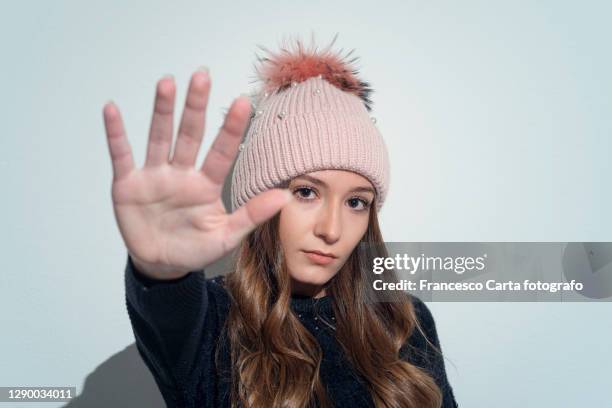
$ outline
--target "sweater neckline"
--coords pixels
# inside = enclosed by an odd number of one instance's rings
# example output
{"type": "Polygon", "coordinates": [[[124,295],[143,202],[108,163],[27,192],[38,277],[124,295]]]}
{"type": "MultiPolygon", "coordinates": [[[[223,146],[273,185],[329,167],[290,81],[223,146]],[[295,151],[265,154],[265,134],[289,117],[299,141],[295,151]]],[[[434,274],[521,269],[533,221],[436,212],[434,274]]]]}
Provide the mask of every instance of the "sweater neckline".
{"type": "Polygon", "coordinates": [[[294,311],[298,313],[318,314],[323,313],[330,315],[333,313],[333,304],[331,295],[326,295],[319,298],[308,297],[304,296],[296,295],[291,295],[291,306],[294,311]]]}

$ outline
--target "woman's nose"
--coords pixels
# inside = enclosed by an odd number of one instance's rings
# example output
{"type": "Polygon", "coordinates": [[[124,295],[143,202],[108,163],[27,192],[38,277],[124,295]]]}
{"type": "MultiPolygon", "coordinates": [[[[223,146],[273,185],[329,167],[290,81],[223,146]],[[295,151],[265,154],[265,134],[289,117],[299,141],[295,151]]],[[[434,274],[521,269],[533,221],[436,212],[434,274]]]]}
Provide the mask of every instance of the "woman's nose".
{"type": "Polygon", "coordinates": [[[315,234],[325,240],[328,244],[332,244],[340,238],[342,229],[341,210],[338,205],[336,205],[330,202],[322,206],[315,228],[315,234]]]}

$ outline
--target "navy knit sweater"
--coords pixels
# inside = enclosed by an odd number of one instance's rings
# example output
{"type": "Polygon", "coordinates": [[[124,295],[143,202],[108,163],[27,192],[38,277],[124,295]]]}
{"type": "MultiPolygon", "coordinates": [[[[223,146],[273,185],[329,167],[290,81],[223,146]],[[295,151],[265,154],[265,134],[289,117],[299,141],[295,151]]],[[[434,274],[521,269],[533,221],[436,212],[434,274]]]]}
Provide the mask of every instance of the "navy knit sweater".
{"type": "MultiPolygon", "coordinates": [[[[172,281],[152,280],[137,270],[129,254],[125,270],[126,304],[139,353],[152,373],[166,403],[170,407],[229,407],[230,377],[229,371],[230,363],[229,344],[222,334],[223,324],[229,312],[230,300],[226,290],[222,285],[224,277],[206,278],[203,271],[194,271],[183,277],[172,281]],[[217,347],[221,347],[220,364],[216,366],[214,356],[217,347]]],[[[337,408],[374,407],[373,401],[362,378],[351,368],[334,336],[335,319],[330,295],[318,299],[294,296],[291,300],[291,307],[303,324],[319,342],[323,352],[320,374],[329,396],[337,408]]],[[[429,347],[419,331],[415,330],[402,357],[414,364],[427,370],[433,377],[443,392],[443,408],[458,407],[447,379],[443,359],[429,347]]],[[[424,303],[417,296],[412,296],[417,315],[430,341],[440,349],[433,317],[424,303]]]]}

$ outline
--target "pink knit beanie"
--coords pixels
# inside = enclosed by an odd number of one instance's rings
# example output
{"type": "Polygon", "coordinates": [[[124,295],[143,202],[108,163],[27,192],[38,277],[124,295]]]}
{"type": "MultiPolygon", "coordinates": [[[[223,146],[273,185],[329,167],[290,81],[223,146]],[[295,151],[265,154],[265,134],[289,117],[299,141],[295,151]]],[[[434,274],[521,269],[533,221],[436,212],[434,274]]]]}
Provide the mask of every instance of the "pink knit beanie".
{"type": "Polygon", "coordinates": [[[286,47],[277,55],[260,46],[272,56],[265,58],[258,57],[261,67],[255,67],[262,85],[252,96],[253,112],[234,168],[231,189],[232,210],[237,209],[258,193],[276,187],[299,175],[320,170],[333,169],[353,171],[367,178],[376,190],[377,212],[381,208],[387,194],[389,182],[389,160],[387,148],[374,120],[369,114],[371,107],[369,84],[356,78],[357,71],[350,64],[358,59],[344,61],[353,51],[342,57],[330,50],[336,39],[336,35],[330,45],[320,52],[305,49],[299,39],[296,43],[297,51],[286,47]]]}

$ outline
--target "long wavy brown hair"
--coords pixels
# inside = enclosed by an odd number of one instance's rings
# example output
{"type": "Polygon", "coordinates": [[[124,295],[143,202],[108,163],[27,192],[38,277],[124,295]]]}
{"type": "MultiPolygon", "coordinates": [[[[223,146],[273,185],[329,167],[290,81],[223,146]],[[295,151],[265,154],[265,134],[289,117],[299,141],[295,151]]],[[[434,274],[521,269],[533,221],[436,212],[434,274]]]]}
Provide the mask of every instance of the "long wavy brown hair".
{"type": "MultiPolygon", "coordinates": [[[[283,257],[278,235],[279,213],[271,219],[259,226],[244,239],[235,254],[235,269],[226,276],[225,284],[231,300],[231,304],[226,326],[231,358],[231,407],[266,408],[333,407],[319,376],[322,351],[315,337],[304,327],[291,308],[291,282],[283,257]]],[[[376,408],[441,407],[443,395],[434,380],[423,370],[400,358],[400,350],[415,329],[422,331],[409,296],[401,290],[393,302],[366,302],[369,274],[362,273],[364,265],[372,265],[370,257],[388,255],[383,245],[369,245],[383,242],[374,202],[372,202],[367,230],[361,240],[371,250],[362,251],[355,248],[345,264],[326,285],[326,292],[333,300],[333,308],[336,319],[336,338],[352,366],[365,379],[376,408]]]]}

